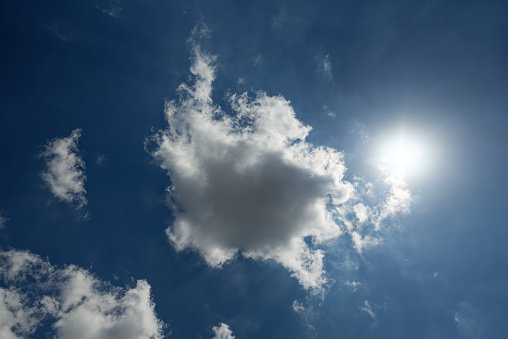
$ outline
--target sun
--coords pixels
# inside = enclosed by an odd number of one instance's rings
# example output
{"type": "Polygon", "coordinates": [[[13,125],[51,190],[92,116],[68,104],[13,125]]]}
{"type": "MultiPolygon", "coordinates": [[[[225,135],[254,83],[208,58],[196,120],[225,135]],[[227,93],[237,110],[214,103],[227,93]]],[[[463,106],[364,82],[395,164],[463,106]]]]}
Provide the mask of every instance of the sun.
{"type": "Polygon", "coordinates": [[[400,136],[385,143],[381,151],[381,158],[380,165],[383,169],[393,173],[408,175],[421,170],[424,165],[425,152],[422,144],[415,139],[412,139],[405,136],[400,136]]]}

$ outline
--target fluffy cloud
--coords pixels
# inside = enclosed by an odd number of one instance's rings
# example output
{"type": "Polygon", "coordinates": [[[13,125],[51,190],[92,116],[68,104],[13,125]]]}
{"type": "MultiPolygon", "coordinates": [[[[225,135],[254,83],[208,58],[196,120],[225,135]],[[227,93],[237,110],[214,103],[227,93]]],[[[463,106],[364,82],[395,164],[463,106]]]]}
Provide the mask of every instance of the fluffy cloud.
{"type": "Polygon", "coordinates": [[[398,211],[397,207],[404,189],[390,180],[388,184],[395,189],[384,205],[371,208],[358,204],[361,200],[353,184],[344,180],[345,167],[342,153],[332,148],[314,146],[305,141],[312,128],[298,120],[289,102],[281,96],[270,96],[260,90],[252,96],[245,93],[227,95],[227,100],[231,109],[227,112],[213,103],[211,95],[215,72],[216,57],[202,51],[192,37],[193,51],[190,70],[195,80],[193,85],[181,84],[178,89],[179,99],[166,102],[165,116],[169,126],[152,136],[146,143],[147,150],[169,174],[172,184],[167,188],[169,205],[176,219],[165,232],[176,251],[188,249],[197,250],[211,267],[220,267],[239,254],[257,260],[274,260],[288,269],[304,288],[319,293],[327,282],[323,264],[324,252],[320,248],[346,231],[353,238],[358,250],[377,244],[381,240],[369,234],[360,234],[361,223],[379,223],[398,211]],[[353,209],[352,202],[356,203],[355,211],[359,221],[352,222],[345,211],[353,209]]]}
{"type": "Polygon", "coordinates": [[[228,325],[224,323],[220,323],[219,326],[216,326],[212,328],[213,334],[214,332],[214,337],[211,339],[234,339],[236,338],[231,330],[228,325]]]}
{"type": "Polygon", "coordinates": [[[46,162],[47,169],[42,172],[41,176],[51,191],[57,198],[66,202],[77,202],[79,208],[87,204],[87,200],[85,196],[86,192],[84,185],[87,176],[84,173],[85,163],[78,153],[78,141],[81,135],[81,129],[78,128],[72,131],[71,135],[66,138],[58,138],[54,139],[47,144],[44,151],[40,155],[46,162]]]}
{"type": "Polygon", "coordinates": [[[167,102],[165,112],[169,127],[154,136],[155,146],[150,152],[170,174],[172,185],[168,188],[170,205],[177,220],[167,230],[167,236],[178,251],[188,248],[197,249],[211,266],[219,267],[235,256],[239,250],[246,257],[265,260],[272,259],[289,269],[305,288],[318,289],[326,282],[322,264],[323,252],[308,245],[306,238],[312,239],[313,246],[341,235],[341,229],[335,222],[329,206],[339,204],[347,200],[353,191],[353,186],[342,180],[345,170],[341,152],[325,147],[314,147],[304,141],[311,129],[298,120],[289,102],[280,96],[269,96],[261,91],[251,98],[246,93],[230,95],[228,99],[234,114],[230,115],[212,103],[211,95],[215,57],[204,53],[195,45],[191,71],[196,80],[192,88],[184,84],[179,87],[180,100],[167,102]]]}
{"type": "Polygon", "coordinates": [[[32,336],[44,320],[51,319],[56,338],[162,338],[164,324],[156,317],[149,284],[143,280],[138,280],[136,286],[125,290],[100,281],[87,271],[72,265],[62,268],[53,266],[39,257],[28,252],[18,251],[0,252],[0,278],[4,286],[0,287],[0,338],[22,338],[32,336]]]}

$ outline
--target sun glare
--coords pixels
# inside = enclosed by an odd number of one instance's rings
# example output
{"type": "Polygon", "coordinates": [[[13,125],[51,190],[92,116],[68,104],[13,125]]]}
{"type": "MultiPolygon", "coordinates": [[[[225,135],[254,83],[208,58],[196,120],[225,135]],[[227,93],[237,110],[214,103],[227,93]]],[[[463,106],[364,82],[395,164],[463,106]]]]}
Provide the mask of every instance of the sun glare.
{"type": "Polygon", "coordinates": [[[381,152],[381,166],[388,171],[403,174],[409,174],[421,170],[423,164],[424,152],[422,146],[414,140],[409,140],[401,137],[394,141],[386,143],[381,152]]]}

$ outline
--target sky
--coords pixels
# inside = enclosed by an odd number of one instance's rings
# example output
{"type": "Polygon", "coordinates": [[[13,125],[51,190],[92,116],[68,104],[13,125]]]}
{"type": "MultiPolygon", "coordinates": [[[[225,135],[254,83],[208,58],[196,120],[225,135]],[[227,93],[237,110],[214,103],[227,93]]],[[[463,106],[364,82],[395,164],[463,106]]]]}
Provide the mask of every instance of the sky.
{"type": "Polygon", "coordinates": [[[508,231],[506,201],[508,162],[508,26],[505,1],[147,1],[111,0],[83,1],[0,1],[0,338],[506,338],[508,334],[508,231]]]}

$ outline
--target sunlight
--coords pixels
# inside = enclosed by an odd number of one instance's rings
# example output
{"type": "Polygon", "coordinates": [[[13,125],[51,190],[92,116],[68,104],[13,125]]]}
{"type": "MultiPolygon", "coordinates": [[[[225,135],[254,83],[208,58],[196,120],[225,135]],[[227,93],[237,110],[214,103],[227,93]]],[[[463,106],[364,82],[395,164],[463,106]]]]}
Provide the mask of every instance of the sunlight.
{"type": "Polygon", "coordinates": [[[415,140],[409,140],[403,136],[398,136],[400,137],[385,144],[381,151],[381,167],[385,170],[400,174],[409,174],[421,170],[423,166],[424,151],[422,145],[415,140]]]}

